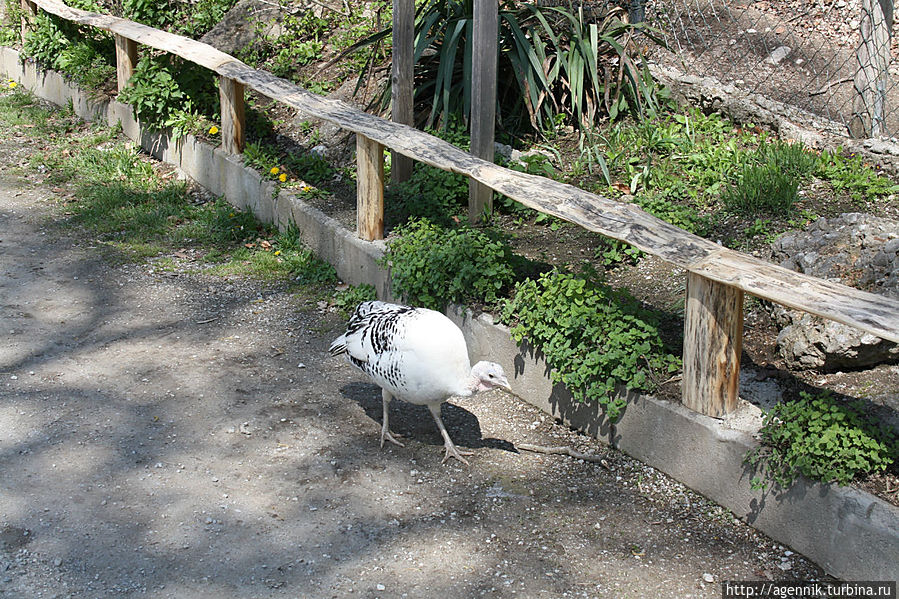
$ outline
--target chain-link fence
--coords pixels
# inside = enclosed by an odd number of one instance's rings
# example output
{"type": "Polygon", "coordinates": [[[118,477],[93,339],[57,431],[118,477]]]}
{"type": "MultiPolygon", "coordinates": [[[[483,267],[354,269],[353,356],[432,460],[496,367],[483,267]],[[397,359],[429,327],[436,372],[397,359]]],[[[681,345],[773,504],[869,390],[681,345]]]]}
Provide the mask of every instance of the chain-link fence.
{"type": "MultiPolygon", "coordinates": [[[[795,106],[844,125],[846,134],[853,137],[899,137],[899,67],[896,43],[891,34],[893,19],[893,0],[649,0],[642,8],[647,24],[659,31],[669,48],[654,50],[654,59],[687,74],[708,77],[795,106]]],[[[631,6],[632,18],[640,19],[640,10],[631,6]]]]}

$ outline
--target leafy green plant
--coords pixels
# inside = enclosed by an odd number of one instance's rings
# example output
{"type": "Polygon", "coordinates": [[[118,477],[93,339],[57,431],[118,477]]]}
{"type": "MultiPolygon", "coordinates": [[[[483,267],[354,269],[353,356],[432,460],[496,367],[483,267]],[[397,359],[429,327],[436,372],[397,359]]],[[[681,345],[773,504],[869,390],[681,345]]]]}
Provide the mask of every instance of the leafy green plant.
{"type": "Polygon", "coordinates": [[[837,400],[828,390],[816,395],[801,391],[799,399],[779,404],[765,414],[760,432],[762,445],[746,454],[745,462],[760,470],[762,474],[753,480],[753,487],[765,488],[770,480],[782,489],[789,488],[800,475],[822,482],[835,482],[844,486],[862,475],[886,471],[899,457],[899,440],[894,430],[883,424],[874,422],[865,414],[863,401],[844,402],[837,400]]]}
{"type": "Polygon", "coordinates": [[[858,155],[846,155],[841,149],[823,152],[817,161],[815,173],[819,178],[830,182],[836,192],[843,193],[848,193],[854,202],[859,203],[873,200],[879,197],[899,192],[899,186],[887,177],[880,175],[873,169],[858,155]]]}
{"type": "Polygon", "coordinates": [[[260,142],[247,142],[242,156],[245,164],[263,172],[267,172],[273,167],[279,165],[280,161],[277,151],[269,146],[260,142]]]}
{"type": "Polygon", "coordinates": [[[288,168],[300,178],[306,181],[317,185],[321,185],[330,181],[335,175],[336,171],[327,160],[323,157],[313,153],[306,153],[304,154],[287,154],[284,158],[284,164],[288,168]]]}
{"type": "Polygon", "coordinates": [[[467,177],[423,164],[415,164],[411,178],[407,181],[392,185],[387,191],[386,216],[389,223],[402,223],[414,218],[425,218],[438,225],[449,226],[467,213],[468,191],[469,187],[467,177]]]}
{"type": "Polygon", "coordinates": [[[773,165],[780,170],[801,180],[805,179],[814,172],[818,160],[818,156],[806,148],[801,142],[793,143],[788,143],[781,140],[776,140],[772,142],[763,141],[756,152],[759,162],[773,165]]]}
{"type": "Polygon", "coordinates": [[[503,321],[512,324],[511,334],[518,343],[526,339],[544,354],[552,370],[552,381],[564,383],[577,401],[597,402],[604,407],[610,420],[616,421],[625,405],[625,400],[615,392],[622,386],[632,390],[653,391],[661,377],[678,369],[680,365],[679,359],[665,352],[660,335],[657,315],[643,308],[638,301],[624,291],[613,289],[589,275],[565,273],[554,270],[540,276],[537,280],[527,279],[516,286],[513,298],[505,304],[502,314],[503,321]]]}
{"type": "Polygon", "coordinates": [[[291,14],[284,14],[277,26],[279,33],[275,36],[265,33],[272,23],[265,20],[256,22],[256,41],[239,52],[239,57],[246,62],[260,68],[264,68],[277,76],[300,82],[300,68],[321,57],[325,46],[325,41],[337,24],[326,19],[316,16],[312,10],[291,14]]]}
{"type": "Polygon", "coordinates": [[[0,21],[0,45],[12,45],[20,42],[21,29],[19,25],[22,17],[21,2],[16,0],[2,0],[4,4],[5,8],[6,19],[0,21]]]}
{"type": "MultiPolygon", "coordinates": [[[[57,70],[89,89],[98,89],[105,83],[113,79],[115,74],[115,52],[111,36],[99,30],[88,27],[82,28],[65,20],[40,11],[34,19],[34,26],[26,33],[24,41],[24,53],[47,68],[57,70]]],[[[90,2],[81,2],[81,7],[87,9],[97,8],[90,2]]]]}
{"type": "MultiPolygon", "coordinates": [[[[467,177],[420,163],[415,163],[411,179],[394,185],[387,190],[386,215],[389,223],[401,224],[412,218],[423,218],[442,226],[449,226],[460,219],[467,211],[469,184],[467,177]]],[[[455,119],[446,129],[427,131],[467,151],[470,144],[470,139],[463,126],[455,119]]]]}
{"type": "Polygon", "coordinates": [[[502,291],[511,285],[514,275],[512,251],[505,240],[496,232],[489,229],[475,229],[465,225],[454,228],[443,228],[423,219],[411,221],[395,230],[394,235],[387,243],[388,251],[381,263],[390,268],[393,288],[410,302],[441,311],[449,302],[495,304],[501,296],[502,291]]]}
{"type": "Polygon", "coordinates": [[[372,285],[366,284],[356,286],[350,285],[336,293],[333,299],[333,303],[342,317],[347,318],[351,315],[356,306],[362,302],[377,299],[376,289],[372,285]]]}
{"type": "Polygon", "coordinates": [[[152,27],[165,30],[170,26],[177,21],[178,13],[175,3],[169,0],[121,0],[121,8],[123,17],[152,27]]]}
{"type": "MultiPolygon", "coordinates": [[[[155,54],[146,53],[139,60],[128,86],[119,93],[120,101],[130,104],[136,118],[150,130],[160,130],[178,124],[192,122],[182,114],[206,116],[210,121],[217,121],[218,95],[215,80],[210,71],[170,54],[155,54]]],[[[187,132],[179,129],[176,134],[187,132]]]]}
{"type": "MultiPolygon", "coordinates": [[[[512,170],[546,177],[552,179],[558,179],[560,174],[553,166],[548,157],[539,153],[524,156],[521,161],[510,162],[506,166],[512,170]]],[[[494,204],[496,210],[502,213],[522,217],[534,218],[536,223],[552,223],[554,218],[527,207],[517,201],[502,194],[496,193],[494,204]]]]}
{"type": "Polygon", "coordinates": [[[197,0],[196,2],[186,3],[180,3],[180,9],[173,28],[176,32],[197,39],[209,31],[224,18],[225,14],[236,4],[238,0],[197,0]]]}

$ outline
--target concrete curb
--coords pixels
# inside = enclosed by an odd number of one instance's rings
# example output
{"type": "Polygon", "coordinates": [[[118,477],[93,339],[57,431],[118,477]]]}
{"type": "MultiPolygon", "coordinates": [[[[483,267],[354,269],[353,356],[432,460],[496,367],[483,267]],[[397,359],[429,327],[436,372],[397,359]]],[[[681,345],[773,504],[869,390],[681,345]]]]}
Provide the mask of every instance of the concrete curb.
{"type": "MultiPolygon", "coordinates": [[[[596,406],[575,403],[562,385],[554,385],[548,377],[549,370],[541,355],[526,345],[517,346],[506,327],[494,323],[491,316],[457,308],[449,312],[466,334],[473,360],[489,358],[500,363],[507,372],[514,373],[514,386],[519,397],[572,425],[662,471],[728,509],[760,531],[810,558],[835,577],[848,580],[896,580],[899,576],[899,509],[865,492],[853,488],[799,481],[788,493],[778,496],[750,489],[751,474],[743,465],[743,455],[756,444],[750,433],[727,428],[720,421],[691,412],[681,405],[631,393],[623,418],[611,426],[596,406]]],[[[142,133],[128,106],[113,101],[95,100],[69,84],[57,73],[38,71],[31,62],[20,63],[18,52],[0,47],[0,71],[41,97],[60,105],[70,104],[81,118],[121,124],[125,133],[162,161],[173,164],[204,187],[238,207],[251,209],[261,219],[285,227],[292,224],[298,227],[302,238],[320,257],[334,265],[340,277],[349,284],[373,284],[381,297],[390,297],[388,274],[377,264],[384,251],[383,243],[362,241],[331,218],[296,197],[278,189],[238,159],[189,136],[172,145],[164,135],[142,133]]]]}

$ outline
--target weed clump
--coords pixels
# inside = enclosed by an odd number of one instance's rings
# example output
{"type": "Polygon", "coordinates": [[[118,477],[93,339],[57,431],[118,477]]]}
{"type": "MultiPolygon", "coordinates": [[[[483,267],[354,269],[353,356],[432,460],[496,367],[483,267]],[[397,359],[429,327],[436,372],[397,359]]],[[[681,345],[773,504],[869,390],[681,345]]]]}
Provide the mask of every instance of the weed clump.
{"type": "Polygon", "coordinates": [[[828,390],[818,395],[802,392],[799,399],[777,405],[765,415],[760,433],[762,445],[746,454],[745,462],[761,470],[761,474],[753,479],[754,488],[765,488],[770,480],[785,490],[801,475],[823,483],[834,482],[844,486],[863,474],[883,472],[899,459],[899,438],[891,428],[871,421],[866,415],[861,401],[839,402],[828,390]]]}

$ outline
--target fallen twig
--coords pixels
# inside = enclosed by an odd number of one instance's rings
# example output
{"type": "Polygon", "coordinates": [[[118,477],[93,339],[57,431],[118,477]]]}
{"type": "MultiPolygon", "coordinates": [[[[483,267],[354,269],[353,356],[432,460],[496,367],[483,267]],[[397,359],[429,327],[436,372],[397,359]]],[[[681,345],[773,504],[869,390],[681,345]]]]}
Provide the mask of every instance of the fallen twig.
{"type": "Polygon", "coordinates": [[[829,91],[833,87],[841,84],[853,82],[855,80],[852,78],[846,78],[826,83],[823,87],[818,90],[807,92],[810,97],[823,94],[829,91]]]}
{"type": "Polygon", "coordinates": [[[547,447],[528,444],[518,444],[516,447],[523,450],[540,453],[551,454],[556,454],[567,455],[573,458],[596,463],[611,471],[611,468],[605,459],[600,456],[580,453],[569,446],[555,447],[547,447]]]}

